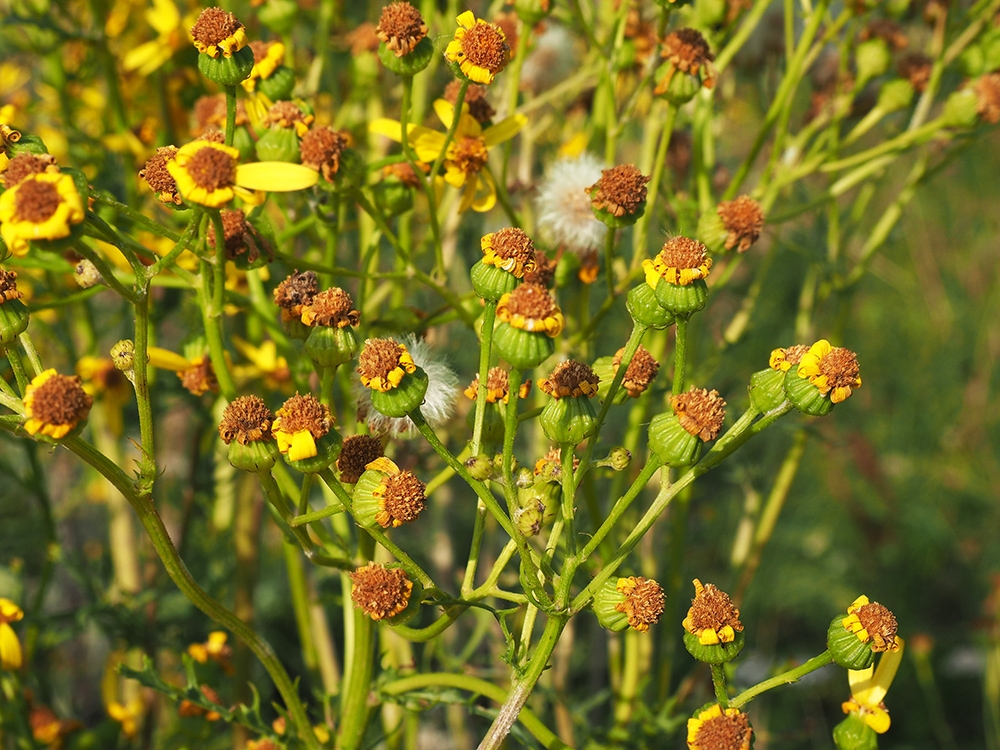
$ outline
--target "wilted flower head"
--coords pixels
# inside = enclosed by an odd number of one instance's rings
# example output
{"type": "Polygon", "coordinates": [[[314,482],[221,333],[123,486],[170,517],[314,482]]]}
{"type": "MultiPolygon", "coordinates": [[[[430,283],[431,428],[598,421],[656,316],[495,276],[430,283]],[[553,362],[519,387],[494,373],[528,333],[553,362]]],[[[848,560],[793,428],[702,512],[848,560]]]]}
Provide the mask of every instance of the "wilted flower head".
{"type": "Polygon", "coordinates": [[[345,133],[329,127],[319,127],[311,130],[303,135],[300,145],[300,158],[303,165],[320,172],[327,181],[332,181],[340,168],[341,157],[348,144],[348,139],[345,133]]]}
{"type": "Polygon", "coordinates": [[[234,52],[246,46],[248,42],[244,26],[233,14],[218,7],[211,7],[202,11],[191,30],[191,36],[198,51],[215,59],[221,54],[226,57],[230,57],[234,52]]]}
{"type": "Polygon", "coordinates": [[[465,11],[456,19],[459,26],[452,41],[447,45],[445,56],[449,61],[458,65],[463,75],[475,83],[486,84],[492,83],[495,76],[506,67],[511,55],[505,34],[498,25],[476,18],[472,11],[465,11]]]}
{"type": "Polygon", "coordinates": [[[693,386],[688,391],[671,397],[670,403],[682,427],[690,434],[697,437],[706,442],[715,439],[721,429],[724,420],[726,403],[715,390],[698,389],[693,386]]]}
{"type": "Polygon", "coordinates": [[[538,213],[537,224],[542,233],[549,239],[574,252],[582,252],[600,248],[603,244],[608,227],[594,216],[587,190],[601,178],[603,163],[595,156],[585,151],[578,157],[560,159],[552,164],[539,187],[536,202],[538,213]]]}
{"type": "Polygon", "coordinates": [[[379,22],[375,29],[376,34],[381,42],[385,43],[388,49],[397,57],[401,57],[412,52],[420,41],[427,36],[428,28],[419,10],[408,2],[393,2],[383,7],[379,22]]]}
{"type": "Polygon", "coordinates": [[[739,619],[740,613],[733,603],[728,594],[722,591],[712,584],[703,585],[698,579],[694,579],[695,595],[687,614],[682,623],[684,629],[697,637],[702,645],[713,645],[721,643],[730,643],[734,641],[736,633],[743,630],[743,625],[739,619]]]}
{"type": "Polygon", "coordinates": [[[58,440],[73,430],[88,415],[94,399],[85,392],[78,377],[58,374],[55,369],[47,369],[32,379],[26,390],[23,401],[26,414],[25,430],[32,435],[40,433],[58,440]]]}
{"type": "Polygon", "coordinates": [[[645,203],[647,193],[646,184],[651,180],[632,164],[623,164],[603,171],[599,180],[587,189],[593,209],[607,212],[617,218],[627,215],[636,214],[645,203]]]}
{"type": "Polygon", "coordinates": [[[16,156],[10,160],[3,172],[3,185],[7,190],[33,175],[44,173],[56,173],[60,171],[55,158],[49,154],[38,154],[26,153],[16,156]]]}
{"type": "Polygon", "coordinates": [[[364,472],[368,464],[384,455],[382,440],[370,435],[359,434],[346,437],[343,442],[340,454],[335,464],[340,472],[340,482],[348,484],[355,484],[364,472]]]}
{"type": "Polygon", "coordinates": [[[749,750],[753,732],[748,716],[735,708],[723,708],[720,704],[715,704],[706,709],[698,712],[697,716],[690,718],[687,724],[687,743],[689,750],[749,750]]]}
{"type": "Polygon", "coordinates": [[[740,196],[734,200],[720,202],[717,208],[717,212],[728,234],[725,241],[725,248],[731,251],[734,247],[741,253],[746,251],[758,238],[762,230],[764,222],[764,214],[758,202],[748,196],[740,196]]]}
{"type": "Polygon", "coordinates": [[[351,598],[355,605],[376,621],[394,616],[406,609],[414,585],[401,568],[387,568],[380,564],[373,562],[350,573],[352,582],[351,598]]]}
{"type": "Polygon", "coordinates": [[[645,578],[641,576],[632,576],[625,578],[619,578],[615,589],[624,596],[624,600],[616,605],[616,610],[627,615],[629,626],[641,632],[649,631],[649,626],[658,622],[665,608],[665,597],[662,587],[654,580],[645,578]]]}

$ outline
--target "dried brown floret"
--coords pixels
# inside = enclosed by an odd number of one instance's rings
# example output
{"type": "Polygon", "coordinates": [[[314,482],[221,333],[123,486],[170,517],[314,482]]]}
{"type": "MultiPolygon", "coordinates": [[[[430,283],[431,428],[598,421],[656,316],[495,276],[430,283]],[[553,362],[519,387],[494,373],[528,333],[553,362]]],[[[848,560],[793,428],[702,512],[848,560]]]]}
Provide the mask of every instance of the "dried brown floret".
{"type": "Polygon", "coordinates": [[[698,437],[707,442],[714,439],[721,429],[724,421],[726,403],[715,390],[698,389],[693,386],[685,393],[670,397],[670,403],[682,427],[690,434],[698,437]]]}
{"type": "Polygon", "coordinates": [[[16,280],[18,274],[14,271],[0,269],[0,304],[6,301],[14,300],[22,297],[22,293],[17,289],[16,280]]]}
{"type": "Polygon", "coordinates": [[[872,641],[872,651],[877,652],[894,651],[898,649],[896,642],[898,626],[897,621],[893,613],[883,605],[877,602],[871,602],[861,606],[855,613],[861,625],[868,634],[872,641]]]}
{"type": "Polygon", "coordinates": [[[57,188],[53,183],[36,180],[28,180],[17,187],[15,199],[15,210],[14,215],[18,221],[24,221],[39,224],[43,223],[56,212],[62,200],[57,188]]]}
{"type": "Polygon", "coordinates": [[[412,592],[413,584],[401,568],[387,568],[377,563],[370,563],[351,573],[352,584],[351,597],[355,605],[376,621],[394,616],[406,609],[412,592]]]}
{"type": "MultiPolygon", "coordinates": [[[[636,398],[644,392],[655,378],[658,372],[659,364],[644,346],[640,345],[631,360],[622,380],[622,385],[631,397],[636,398]]],[[[622,360],[625,349],[618,349],[613,359],[614,372],[617,373],[622,360]]]]}
{"type": "Polygon", "coordinates": [[[553,337],[560,333],[565,324],[565,319],[559,307],[546,288],[537,284],[522,283],[511,292],[502,296],[497,305],[497,319],[507,323],[514,328],[534,332],[544,332],[553,337]]]}
{"type": "Polygon", "coordinates": [[[602,171],[602,177],[596,184],[586,189],[587,194],[591,196],[591,202],[595,209],[607,211],[617,218],[627,214],[634,214],[645,202],[647,195],[646,185],[651,178],[643,175],[638,168],[631,164],[624,164],[602,171]]]}
{"type": "Polygon", "coordinates": [[[379,499],[379,510],[375,516],[375,521],[384,528],[397,527],[415,520],[426,507],[425,485],[411,471],[403,471],[384,477],[372,494],[379,499]]]}
{"type": "Polygon", "coordinates": [[[301,319],[304,324],[310,326],[325,326],[341,328],[352,326],[356,327],[360,321],[360,312],[353,308],[353,301],[350,295],[338,286],[318,293],[312,297],[311,302],[303,306],[301,319]]]}
{"type": "Polygon", "coordinates": [[[703,585],[696,578],[694,582],[696,594],[682,624],[687,631],[698,636],[702,644],[733,642],[735,633],[743,630],[739,609],[733,603],[729,595],[712,584],[703,585]]]}
{"type": "Polygon", "coordinates": [[[300,143],[300,158],[303,165],[320,172],[327,181],[331,181],[340,169],[341,156],[348,145],[348,138],[345,132],[336,130],[330,127],[313,128],[303,136],[300,143]]]}
{"type": "Polygon", "coordinates": [[[663,43],[662,57],[669,60],[678,70],[694,75],[698,73],[699,69],[714,60],[714,56],[711,52],[707,42],[702,34],[695,29],[687,28],[682,28],[668,34],[663,43]]]}
{"type": "Polygon", "coordinates": [[[60,172],[55,157],[49,154],[32,154],[28,153],[16,156],[9,161],[3,174],[3,184],[6,189],[10,189],[32,175],[47,172],[60,172]]]}
{"type": "Polygon", "coordinates": [[[307,431],[316,439],[323,437],[329,432],[333,425],[333,420],[329,407],[310,394],[297,394],[287,400],[277,412],[276,419],[272,427],[273,432],[280,431],[288,435],[293,435],[298,432],[307,431]]]}
{"type": "Polygon", "coordinates": [[[696,240],[682,236],[676,236],[667,240],[662,247],[659,257],[667,267],[682,269],[691,269],[700,267],[705,262],[707,255],[707,247],[696,240]]]}
{"type": "Polygon", "coordinates": [[[310,303],[318,291],[318,280],[314,271],[299,272],[296,270],[284,280],[274,289],[273,296],[275,303],[282,311],[282,318],[286,320],[299,319],[304,306],[310,303]]]}
{"type": "MultiPolygon", "coordinates": [[[[484,125],[491,122],[496,112],[487,100],[486,95],[488,90],[486,86],[472,84],[467,87],[464,102],[469,106],[469,114],[478,122],[484,125]]],[[[445,100],[453,104],[457,101],[457,96],[462,84],[459,80],[453,80],[446,87],[444,93],[445,100]]]]}
{"type": "Polygon", "coordinates": [[[535,262],[535,250],[533,241],[522,229],[515,227],[508,227],[483,236],[481,242],[481,247],[484,254],[483,263],[495,266],[509,272],[517,278],[523,278],[524,274],[533,269],[535,262]]]}
{"type": "Polygon", "coordinates": [[[717,208],[717,212],[728,234],[725,241],[725,249],[732,250],[735,246],[740,253],[744,252],[758,239],[764,224],[764,214],[758,202],[748,196],[743,195],[734,200],[720,202],[717,208]]]}
{"type": "Polygon", "coordinates": [[[568,397],[593,397],[597,392],[600,380],[591,367],[585,363],[573,361],[565,361],[555,367],[549,377],[540,379],[538,385],[541,390],[556,399],[568,397]]]}
{"type": "Polygon", "coordinates": [[[384,451],[381,439],[368,435],[353,435],[345,438],[336,465],[340,473],[340,479],[342,483],[355,484],[364,472],[368,464],[384,455],[384,451]]]}
{"type": "Polygon", "coordinates": [[[929,56],[918,52],[912,52],[904,56],[900,61],[897,69],[900,77],[907,79],[917,93],[924,93],[929,82],[933,66],[933,62],[929,56]]]}
{"type": "Polygon", "coordinates": [[[193,360],[192,366],[177,373],[183,387],[195,396],[200,396],[209,391],[218,392],[219,384],[210,359],[206,355],[193,360]]]}
{"type": "Polygon", "coordinates": [[[401,57],[412,52],[420,41],[426,37],[428,28],[419,10],[408,2],[393,2],[383,8],[378,25],[375,30],[378,37],[397,57],[401,57]]]}
{"type": "Polygon", "coordinates": [[[415,366],[406,347],[391,339],[368,339],[361,352],[357,369],[363,384],[367,387],[374,387],[383,392],[398,385],[405,372],[415,372],[415,366]]]}
{"type": "Polygon", "coordinates": [[[243,28],[243,24],[237,20],[235,15],[218,7],[211,7],[202,11],[195,24],[190,31],[195,43],[199,48],[217,46],[228,38],[236,34],[239,29],[243,28]]]}
{"type": "Polygon", "coordinates": [[[242,446],[254,441],[267,440],[271,438],[271,429],[274,419],[274,415],[261,398],[255,395],[245,395],[236,398],[226,406],[218,429],[221,438],[227,445],[235,440],[242,446]]]}
{"type": "Polygon", "coordinates": [[[616,610],[627,615],[629,625],[636,630],[643,632],[648,631],[650,626],[658,622],[665,609],[665,596],[662,588],[656,581],[638,576],[634,576],[626,578],[620,578],[616,585],[616,589],[625,596],[625,600],[615,605],[616,610]]]}
{"type": "Polygon", "coordinates": [[[997,124],[1000,120],[1000,72],[993,72],[980,77],[973,86],[978,98],[977,105],[977,111],[984,121],[990,124],[997,124]]]}
{"type": "Polygon", "coordinates": [[[182,200],[175,181],[165,165],[174,158],[178,150],[175,146],[165,146],[157,149],[156,153],[147,160],[144,167],[139,173],[139,177],[145,181],[162,202],[180,205],[182,200]]]}

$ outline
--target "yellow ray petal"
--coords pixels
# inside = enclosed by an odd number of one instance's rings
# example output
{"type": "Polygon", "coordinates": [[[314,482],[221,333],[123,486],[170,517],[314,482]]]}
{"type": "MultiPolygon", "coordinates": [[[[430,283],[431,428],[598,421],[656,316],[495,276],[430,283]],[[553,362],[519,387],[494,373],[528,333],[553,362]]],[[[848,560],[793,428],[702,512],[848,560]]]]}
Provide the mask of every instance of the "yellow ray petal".
{"type": "Polygon", "coordinates": [[[236,184],[240,187],[252,190],[261,190],[269,192],[285,192],[301,190],[311,187],[317,183],[319,178],[319,172],[302,165],[276,161],[274,162],[258,162],[236,166],[236,184]]]}
{"type": "Polygon", "coordinates": [[[494,206],[496,202],[496,187],[491,176],[487,172],[483,172],[476,184],[476,197],[472,204],[473,211],[484,212],[491,210],[494,206]]]}
{"type": "Polygon", "coordinates": [[[522,114],[516,114],[487,129],[483,134],[483,137],[486,147],[489,148],[513,138],[527,123],[527,117],[522,114]]]}
{"type": "Polygon", "coordinates": [[[148,347],[147,351],[149,364],[154,367],[179,372],[188,369],[193,366],[192,362],[180,355],[165,349],[157,347],[148,347]]]}

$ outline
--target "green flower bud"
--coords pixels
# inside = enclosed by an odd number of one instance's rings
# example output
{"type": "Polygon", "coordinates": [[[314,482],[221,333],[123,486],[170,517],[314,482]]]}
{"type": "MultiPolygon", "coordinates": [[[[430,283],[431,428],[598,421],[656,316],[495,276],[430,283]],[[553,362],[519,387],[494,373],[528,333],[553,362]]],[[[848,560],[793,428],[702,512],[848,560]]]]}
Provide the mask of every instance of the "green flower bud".
{"type": "Polygon", "coordinates": [[[724,226],[721,218],[715,208],[701,214],[698,221],[696,232],[697,239],[705,245],[709,251],[717,253],[725,252],[725,243],[729,233],[724,226]]]}
{"type": "Polygon", "coordinates": [[[965,88],[950,95],[946,100],[942,116],[945,126],[960,128],[970,128],[976,125],[979,119],[978,106],[978,96],[972,88],[965,88]]]}
{"type": "Polygon", "coordinates": [[[526,537],[534,536],[538,534],[543,525],[544,506],[538,500],[533,502],[527,502],[513,511],[512,518],[515,525],[521,534],[526,537]]]}
{"type": "Polygon", "coordinates": [[[837,750],[878,750],[878,735],[864,720],[861,716],[855,713],[850,713],[844,720],[835,726],[832,734],[837,750]]]}
{"type": "Polygon", "coordinates": [[[126,339],[118,342],[111,348],[110,355],[116,369],[123,372],[132,372],[134,365],[134,341],[126,339]]]}
{"type": "Polygon", "coordinates": [[[857,46],[855,60],[857,71],[856,89],[859,90],[871,80],[883,74],[888,70],[891,63],[891,54],[888,44],[881,38],[875,37],[862,42],[857,46]]]}
{"type": "Polygon", "coordinates": [[[628,616],[624,610],[625,595],[617,590],[617,578],[610,578],[595,592],[592,607],[600,625],[611,632],[622,632],[628,628],[628,616]],[[622,605],[622,609],[617,608],[622,605]]]}
{"type": "Polygon", "coordinates": [[[256,153],[256,143],[245,126],[239,126],[234,129],[233,142],[232,146],[239,151],[241,161],[252,161],[256,153]]]}
{"type": "Polygon", "coordinates": [[[799,365],[795,364],[790,368],[784,380],[785,393],[789,401],[801,412],[810,416],[825,416],[832,410],[833,404],[829,397],[823,393],[807,379],[798,376],[799,365]]]}
{"type": "Polygon", "coordinates": [[[547,438],[561,445],[575,445],[593,433],[597,424],[597,415],[588,397],[570,398],[550,399],[539,416],[539,422],[547,438]]]}
{"type": "Polygon", "coordinates": [[[692,100],[702,86],[700,79],[696,76],[676,71],[671,62],[667,61],[658,67],[655,75],[658,82],[656,93],[675,106],[681,106],[692,100]],[[666,81],[666,87],[661,86],[666,81]]]}
{"type": "Polygon", "coordinates": [[[649,446],[666,464],[673,466],[682,466],[692,464],[699,456],[701,443],[715,439],[721,430],[725,416],[725,402],[715,390],[699,389],[692,386],[688,391],[671,397],[669,402],[671,411],[658,415],[651,421],[649,429],[649,446]]]}
{"type": "Polygon", "coordinates": [[[520,20],[528,26],[535,26],[547,17],[552,11],[554,4],[551,0],[514,0],[514,10],[520,20]]]}
{"type": "Polygon", "coordinates": [[[384,215],[388,217],[395,217],[410,211],[414,206],[413,189],[398,179],[385,179],[371,187],[376,204],[384,215]]]}
{"type": "Polygon", "coordinates": [[[494,265],[487,264],[480,260],[472,266],[470,273],[473,286],[478,296],[486,300],[496,302],[505,294],[512,292],[520,282],[518,278],[511,273],[494,265]]]}
{"type": "MultiPolygon", "coordinates": [[[[485,445],[494,445],[502,442],[504,433],[504,416],[505,406],[502,402],[488,403],[485,407],[482,434],[482,440],[485,445]]],[[[470,432],[474,429],[476,408],[471,408],[466,419],[470,432]]]]}
{"type": "Polygon", "coordinates": [[[276,161],[296,163],[300,160],[300,141],[295,129],[277,126],[272,126],[261,135],[256,144],[256,150],[257,158],[261,161],[276,161]]]}
{"type": "Polygon", "coordinates": [[[609,467],[616,471],[622,471],[628,468],[631,462],[632,456],[629,450],[621,446],[613,448],[607,457],[596,462],[595,465],[599,467],[609,467]]]}
{"type": "Polygon", "coordinates": [[[907,108],[911,103],[915,93],[914,87],[908,79],[897,79],[886,82],[881,88],[876,107],[887,113],[895,112],[907,108]]]}
{"type": "Polygon", "coordinates": [[[761,413],[766,413],[781,406],[786,400],[784,385],[786,374],[779,370],[769,368],[753,373],[750,379],[749,392],[750,399],[755,409],[761,413]]]}
{"type": "Polygon", "coordinates": [[[198,58],[198,69],[208,79],[224,87],[231,87],[235,86],[248,77],[254,65],[254,56],[251,48],[247,46],[233,52],[229,57],[221,53],[218,57],[213,57],[205,53],[199,53],[198,58]]]}
{"type": "Polygon", "coordinates": [[[466,460],[464,465],[474,479],[481,481],[486,481],[492,476],[493,470],[493,459],[489,456],[485,454],[480,454],[466,460]]]}
{"type": "Polygon", "coordinates": [[[342,444],[342,436],[332,428],[328,433],[316,441],[317,452],[315,456],[297,460],[290,459],[287,453],[282,454],[286,464],[304,474],[318,474],[331,466],[338,458],[342,444]]]}
{"type": "Polygon", "coordinates": [[[701,448],[701,441],[682,427],[673,412],[665,412],[654,417],[650,423],[648,433],[648,441],[650,449],[666,464],[677,467],[690,465],[696,462],[700,454],[701,448]]]}
{"type": "Polygon", "coordinates": [[[278,101],[290,99],[294,90],[296,79],[292,69],[284,65],[278,65],[269,77],[260,79],[255,86],[258,91],[272,101],[278,101]]]}
{"type": "Polygon", "coordinates": [[[521,370],[538,366],[554,353],[555,347],[553,340],[545,333],[528,331],[516,328],[505,322],[500,322],[495,329],[493,339],[494,346],[499,356],[515,367],[521,370]]]}
{"type": "Polygon", "coordinates": [[[352,361],[358,349],[358,340],[351,326],[340,327],[321,325],[313,326],[305,343],[306,352],[318,368],[332,368],[352,361]]]}
{"type": "Polygon", "coordinates": [[[391,339],[368,339],[360,355],[358,370],[363,385],[372,389],[371,398],[372,405],[382,414],[391,418],[400,418],[408,415],[422,404],[428,385],[428,375],[415,364],[406,346],[391,339]]]}
{"type": "MultiPolygon", "coordinates": [[[[659,304],[653,288],[644,282],[631,289],[627,294],[626,307],[634,322],[643,325],[659,330],[669,327],[674,321],[674,314],[659,304]]],[[[664,282],[658,280],[657,284],[664,282]]]]}
{"type": "Polygon", "coordinates": [[[378,56],[385,67],[396,75],[412,77],[425,69],[429,64],[434,55],[434,48],[429,38],[425,36],[416,45],[410,53],[398,56],[384,44],[380,44],[378,50],[378,56]]]}
{"type": "Polygon", "coordinates": [[[254,473],[271,470],[279,453],[276,440],[270,439],[249,442],[245,445],[233,440],[228,446],[228,459],[232,466],[237,469],[254,473]]]}
{"type": "MultiPolygon", "coordinates": [[[[562,488],[560,482],[537,480],[525,487],[518,489],[517,502],[519,508],[524,509],[538,508],[541,514],[539,522],[543,525],[550,525],[558,515],[562,494],[562,488]]],[[[525,469],[526,473],[531,474],[529,470],[525,469]]]]}
{"type": "Polygon", "coordinates": [[[385,392],[373,390],[371,394],[372,405],[381,413],[392,418],[398,418],[406,416],[418,408],[423,402],[428,386],[428,375],[418,366],[413,373],[409,373],[397,387],[385,392]]]}
{"type": "Polygon", "coordinates": [[[702,279],[696,279],[688,285],[676,285],[663,280],[658,283],[654,291],[656,299],[663,308],[676,315],[686,315],[703,309],[707,301],[708,291],[706,282],[702,279]]]}

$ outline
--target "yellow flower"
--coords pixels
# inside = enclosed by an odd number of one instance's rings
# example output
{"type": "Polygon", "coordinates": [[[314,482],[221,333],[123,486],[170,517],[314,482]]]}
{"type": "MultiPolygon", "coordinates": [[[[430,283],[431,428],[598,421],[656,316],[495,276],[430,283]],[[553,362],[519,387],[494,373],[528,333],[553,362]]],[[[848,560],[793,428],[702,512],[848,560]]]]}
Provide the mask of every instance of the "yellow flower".
{"type": "Polygon", "coordinates": [[[50,368],[37,375],[31,382],[26,389],[23,401],[27,418],[23,428],[31,435],[40,433],[57,440],[64,437],[78,425],[87,415],[93,403],[93,398],[83,390],[78,377],[57,374],[56,370],[50,368]]]}
{"type": "Polygon", "coordinates": [[[753,731],[746,714],[735,708],[723,709],[721,705],[715,704],[707,709],[699,712],[697,716],[687,720],[687,743],[689,750],[715,750],[722,747],[733,750],[749,750],[753,731]],[[726,738],[724,742],[720,742],[720,738],[726,738]]]}
{"type": "MultiPolygon", "coordinates": [[[[445,152],[444,165],[444,180],[451,186],[463,189],[459,210],[463,212],[470,208],[482,212],[490,210],[496,203],[496,187],[491,176],[484,168],[488,164],[489,149],[514,137],[527,124],[527,118],[519,113],[484,130],[480,124],[468,113],[467,105],[463,105],[455,135],[445,152]]],[[[445,143],[445,134],[425,127],[410,124],[407,136],[418,160],[432,164],[438,157],[445,143]]],[[[402,142],[401,123],[386,119],[377,119],[369,125],[370,130],[398,142],[402,142]]],[[[450,130],[454,114],[454,107],[444,99],[434,101],[434,109],[445,128],[450,130]]]]}
{"type": "Polygon", "coordinates": [[[0,668],[13,671],[19,669],[22,664],[22,650],[16,634],[8,623],[20,621],[23,617],[23,612],[18,606],[8,599],[0,598],[0,668]]]}
{"type": "Polygon", "coordinates": [[[285,45],[281,42],[276,41],[268,43],[256,42],[251,43],[255,53],[255,62],[248,78],[240,83],[247,92],[254,92],[258,80],[268,79],[283,62],[285,54],[285,45]],[[258,48],[262,54],[258,55],[258,48]]]}
{"type": "Polygon", "coordinates": [[[291,374],[287,359],[283,356],[278,355],[276,343],[272,340],[266,340],[258,347],[234,335],[233,342],[238,351],[249,360],[249,364],[235,366],[232,370],[235,377],[242,380],[251,380],[257,377],[262,377],[267,387],[273,390],[279,390],[291,384],[291,374]]]}
{"type": "Polygon", "coordinates": [[[134,698],[125,705],[115,701],[108,704],[107,710],[110,717],[121,724],[121,730],[123,735],[127,738],[131,739],[137,736],[140,722],[142,717],[144,706],[140,698],[134,698]]]}
{"type": "Polygon", "coordinates": [[[477,84],[490,84],[494,78],[507,64],[511,57],[505,34],[498,25],[476,18],[472,11],[466,11],[456,18],[459,27],[454,34],[453,40],[446,47],[445,56],[449,61],[458,64],[463,74],[477,84]]]}
{"type": "Polygon", "coordinates": [[[232,648],[227,645],[228,635],[223,631],[214,631],[209,633],[208,640],[203,643],[196,643],[189,645],[187,652],[197,662],[204,664],[210,659],[220,664],[228,674],[233,670],[230,661],[232,654],[232,648]]]}
{"type": "Polygon", "coordinates": [[[329,433],[333,424],[333,419],[327,406],[309,394],[304,395],[296,395],[287,400],[276,413],[276,418],[272,424],[272,433],[277,440],[279,451],[287,456],[288,460],[297,461],[314,457],[318,455],[317,441],[329,433]]]}
{"type": "Polygon", "coordinates": [[[67,237],[71,231],[71,226],[83,222],[85,215],[83,204],[72,178],[68,174],[43,172],[26,178],[0,196],[0,234],[13,254],[22,258],[27,252],[29,240],[49,240],[67,237]]]}
{"type": "Polygon", "coordinates": [[[122,64],[125,71],[137,71],[140,75],[148,76],[163,65],[178,51],[187,46],[192,41],[188,31],[198,18],[194,13],[182,18],[173,0],[153,0],[152,7],[146,10],[144,16],[148,24],[158,34],[156,39],[139,45],[128,51],[123,57],[122,64]]]}
{"type": "Polygon", "coordinates": [[[414,373],[417,367],[406,346],[391,339],[368,339],[359,358],[358,370],[362,384],[366,387],[384,393],[399,386],[405,375],[414,373]]]}
{"type": "Polygon", "coordinates": [[[824,396],[828,394],[831,402],[836,404],[846,400],[852,393],[852,389],[862,386],[856,354],[845,348],[833,347],[827,340],[823,339],[812,345],[807,353],[803,355],[799,363],[798,374],[800,378],[807,378],[824,396]]]}
{"type": "Polygon", "coordinates": [[[897,637],[895,640],[899,647],[897,650],[884,653],[877,666],[873,665],[863,670],[848,670],[848,677],[852,695],[851,700],[843,703],[842,708],[845,714],[853,713],[858,714],[869,727],[879,734],[885,733],[890,728],[890,718],[883,702],[882,702],[895,676],[902,657],[903,647],[903,640],[897,637]]]}
{"type": "Polygon", "coordinates": [[[253,206],[263,202],[263,191],[276,192],[294,191],[310,187],[318,182],[318,173],[301,165],[279,162],[259,162],[238,166],[239,154],[236,148],[208,141],[194,141],[181,147],[166,167],[186,201],[212,208],[221,207],[237,196],[253,206]]]}

